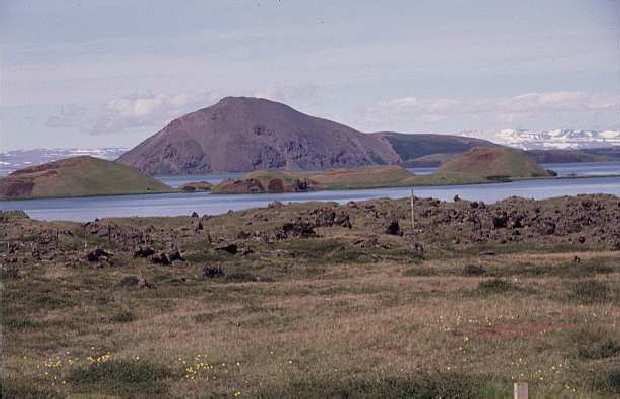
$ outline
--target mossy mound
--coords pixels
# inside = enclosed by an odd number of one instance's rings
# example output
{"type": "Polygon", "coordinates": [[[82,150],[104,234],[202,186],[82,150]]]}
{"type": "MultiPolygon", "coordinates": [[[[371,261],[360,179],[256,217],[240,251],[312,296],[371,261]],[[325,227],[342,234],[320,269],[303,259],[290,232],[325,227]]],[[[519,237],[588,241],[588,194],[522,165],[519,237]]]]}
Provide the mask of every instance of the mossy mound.
{"type": "Polygon", "coordinates": [[[77,157],[64,159],[15,171],[6,177],[0,180],[0,199],[17,199],[26,198],[49,197],[81,196],[115,194],[144,193],[173,191],[170,187],[151,177],[140,174],[136,169],[128,166],[88,156],[77,157]]]}
{"type": "Polygon", "coordinates": [[[445,162],[435,175],[440,176],[461,176],[466,180],[473,178],[491,180],[499,180],[513,178],[521,178],[542,177],[551,176],[550,172],[541,167],[534,161],[527,157],[525,152],[518,150],[501,147],[495,148],[475,148],[467,152],[462,155],[445,162]]]}
{"type": "Polygon", "coordinates": [[[378,187],[397,186],[401,185],[408,179],[412,178],[414,175],[407,170],[399,166],[392,165],[388,166],[375,166],[352,169],[337,169],[311,175],[312,180],[331,189],[364,188],[378,187]]]}

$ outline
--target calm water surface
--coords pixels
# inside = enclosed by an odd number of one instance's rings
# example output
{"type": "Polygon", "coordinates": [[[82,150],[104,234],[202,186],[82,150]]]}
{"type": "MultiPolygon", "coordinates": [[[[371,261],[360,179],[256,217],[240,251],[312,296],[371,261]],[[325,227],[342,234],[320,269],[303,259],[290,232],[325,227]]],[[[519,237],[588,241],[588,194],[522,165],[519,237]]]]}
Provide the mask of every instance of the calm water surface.
{"type": "MultiPolygon", "coordinates": [[[[398,198],[410,195],[409,187],[354,190],[339,190],[298,193],[264,194],[242,194],[238,195],[212,194],[203,192],[104,196],[91,197],[43,199],[22,201],[0,201],[0,210],[19,209],[26,211],[32,218],[43,220],[66,220],[82,222],[104,217],[150,216],[166,216],[189,215],[194,211],[200,214],[221,214],[231,210],[240,210],[265,206],[274,201],[285,203],[316,201],[333,201],[341,204],[351,201],[359,201],[383,197],[398,198]]],[[[415,188],[416,196],[433,197],[449,201],[458,193],[464,199],[481,201],[491,203],[513,195],[539,199],[557,196],[585,193],[607,193],[620,195],[620,177],[588,177],[576,179],[533,180],[502,183],[424,187],[415,188]]]]}

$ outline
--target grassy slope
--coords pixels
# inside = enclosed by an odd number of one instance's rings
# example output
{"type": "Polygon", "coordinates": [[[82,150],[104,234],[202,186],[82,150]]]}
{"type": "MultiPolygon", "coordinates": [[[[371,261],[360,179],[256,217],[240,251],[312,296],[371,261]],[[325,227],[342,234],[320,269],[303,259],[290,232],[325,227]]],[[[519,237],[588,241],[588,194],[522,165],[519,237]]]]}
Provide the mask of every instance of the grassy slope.
{"type": "Polygon", "coordinates": [[[442,176],[466,177],[469,176],[484,179],[496,176],[520,178],[537,177],[549,176],[548,172],[539,166],[533,161],[522,151],[504,148],[495,148],[491,149],[481,148],[475,148],[456,158],[449,160],[438,170],[437,175],[442,176]]]}
{"type": "Polygon", "coordinates": [[[154,178],[140,174],[134,168],[112,162],[91,157],[77,157],[21,170],[9,175],[8,179],[18,179],[32,181],[34,185],[31,193],[25,197],[83,196],[95,195],[157,192],[173,191],[170,187],[154,178]],[[54,171],[58,173],[51,175],[47,175],[44,171],[54,171]]]}
{"type": "Polygon", "coordinates": [[[371,167],[352,169],[339,169],[327,171],[317,174],[312,174],[309,178],[331,189],[369,188],[374,187],[383,187],[387,186],[400,185],[402,181],[413,176],[409,171],[399,166],[375,166],[371,167]]]}
{"type": "Polygon", "coordinates": [[[474,147],[497,147],[497,145],[485,140],[456,136],[429,134],[403,134],[388,132],[384,133],[377,133],[391,144],[394,149],[405,162],[429,155],[436,154],[458,154],[469,150],[474,147]]]}
{"type": "MultiPolygon", "coordinates": [[[[305,178],[317,183],[313,188],[334,189],[347,189],[425,185],[466,184],[496,181],[496,177],[507,178],[528,178],[549,176],[549,173],[527,157],[524,152],[500,147],[492,148],[476,148],[448,161],[435,174],[416,176],[400,166],[376,166],[353,169],[339,169],[316,173],[301,174],[284,171],[259,171],[250,173],[244,176],[242,180],[254,179],[260,181],[266,188],[270,179],[279,178],[289,181],[305,178]]],[[[231,191],[231,182],[224,182],[214,188],[213,192],[225,193],[231,191]]]]}

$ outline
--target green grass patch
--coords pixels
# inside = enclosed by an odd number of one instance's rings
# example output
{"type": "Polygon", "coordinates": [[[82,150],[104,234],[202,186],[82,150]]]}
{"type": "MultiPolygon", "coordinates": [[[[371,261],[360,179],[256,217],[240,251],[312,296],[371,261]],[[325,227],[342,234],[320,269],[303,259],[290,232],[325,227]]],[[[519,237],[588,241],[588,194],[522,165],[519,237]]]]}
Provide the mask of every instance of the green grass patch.
{"type": "Polygon", "coordinates": [[[67,379],[70,383],[81,387],[93,392],[119,395],[123,395],[127,397],[134,397],[137,395],[160,394],[166,391],[164,380],[172,376],[172,372],[167,368],[144,361],[118,360],[111,360],[106,362],[78,368],[72,370],[67,379]]]}
{"type": "Polygon", "coordinates": [[[584,326],[568,333],[568,346],[575,349],[576,356],[582,359],[589,360],[596,360],[610,358],[620,354],[620,337],[617,332],[602,326],[584,326]]]}
{"type": "Polygon", "coordinates": [[[589,279],[577,282],[570,287],[569,298],[581,304],[598,304],[611,302],[612,298],[612,291],[609,285],[601,281],[589,279]]]}
{"type": "Polygon", "coordinates": [[[319,380],[311,378],[291,381],[285,388],[269,388],[259,391],[255,397],[262,398],[393,398],[429,399],[446,398],[473,399],[492,399],[509,397],[508,384],[500,384],[487,377],[458,374],[437,373],[435,374],[424,374],[408,378],[402,377],[354,378],[340,378],[329,376],[319,380]]]}
{"type": "Polygon", "coordinates": [[[620,394],[620,366],[616,365],[599,373],[595,381],[595,385],[600,391],[608,393],[616,394],[620,394]]]}
{"type": "Polygon", "coordinates": [[[7,318],[1,321],[2,326],[8,329],[16,330],[33,329],[41,327],[42,323],[38,321],[25,318],[7,318]]]}
{"type": "Polygon", "coordinates": [[[0,381],[0,398],[13,399],[52,399],[61,398],[62,396],[56,392],[38,387],[32,384],[20,382],[7,378],[2,378],[0,381]]]}
{"type": "Polygon", "coordinates": [[[481,294],[486,295],[500,294],[520,290],[515,284],[508,280],[499,278],[484,280],[480,282],[477,288],[477,292],[481,294]]]}
{"type": "Polygon", "coordinates": [[[124,323],[128,322],[135,321],[137,318],[134,312],[128,309],[122,309],[115,313],[110,317],[110,321],[118,323],[124,323]]]}

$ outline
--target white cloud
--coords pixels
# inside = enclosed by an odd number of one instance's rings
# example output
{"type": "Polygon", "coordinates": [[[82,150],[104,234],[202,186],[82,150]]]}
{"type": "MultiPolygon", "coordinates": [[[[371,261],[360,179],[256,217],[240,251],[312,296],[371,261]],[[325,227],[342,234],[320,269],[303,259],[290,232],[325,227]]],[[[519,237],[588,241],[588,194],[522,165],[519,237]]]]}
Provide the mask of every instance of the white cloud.
{"type": "Polygon", "coordinates": [[[86,129],[90,134],[95,135],[120,133],[129,129],[150,127],[154,130],[162,127],[168,121],[184,114],[212,104],[217,98],[216,94],[209,92],[195,93],[161,94],[134,95],[110,100],[100,111],[91,127],[86,129]]]}
{"type": "Polygon", "coordinates": [[[439,127],[445,130],[455,130],[467,128],[492,128],[509,125],[552,122],[555,126],[560,125],[567,126],[578,122],[590,128],[605,122],[620,111],[620,94],[598,93],[589,93],[573,91],[550,91],[552,92],[528,93],[514,96],[469,98],[463,97],[448,98],[426,97],[403,97],[386,100],[360,110],[361,118],[363,124],[381,129],[430,129],[439,127]]]}
{"type": "MultiPolygon", "coordinates": [[[[90,108],[68,105],[62,106],[58,113],[49,117],[46,126],[63,128],[74,127],[91,135],[99,135],[129,133],[133,132],[138,133],[154,133],[161,128],[169,121],[182,115],[212,105],[225,95],[214,91],[206,92],[190,92],[169,94],[165,93],[153,94],[134,94],[110,99],[102,105],[90,108]]],[[[251,95],[288,103],[294,103],[307,105],[317,101],[319,86],[312,84],[303,85],[278,85],[259,90],[230,94],[237,95],[251,95]]]]}
{"type": "Polygon", "coordinates": [[[46,126],[54,128],[68,128],[73,127],[92,135],[116,134],[125,133],[129,130],[138,131],[144,131],[144,129],[157,130],[162,127],[168,121],[184,114],[212,104],[218,98],[213,93],[207,92],[199,93],[157,94],[137,94],[111,99],[101,106],[92,108],[73,105],[63,105],[57,114],[52,115],[47,119],[46,126]]]}

